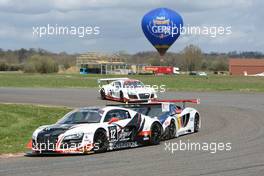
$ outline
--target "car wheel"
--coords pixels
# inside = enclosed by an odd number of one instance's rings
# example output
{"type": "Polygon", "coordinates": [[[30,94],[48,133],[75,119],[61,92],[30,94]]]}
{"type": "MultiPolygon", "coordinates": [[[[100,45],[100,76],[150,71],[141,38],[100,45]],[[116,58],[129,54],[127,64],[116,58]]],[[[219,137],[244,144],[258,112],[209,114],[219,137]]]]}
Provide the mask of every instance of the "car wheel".
{"type": "Polygon", "coordinates": [[[123,92],[121,90],[119,96],[120,94],[119,98],[120,96],[120,99],[121,102],[125,102],[123,92]]]}
{"type": "Polygon", "coordinates": [[[107,137],[106,132],[102,130],[99,130],[95,133],[94,138],[94,151],[95,153],[99,153],[106,152],[108,148],[108,143],[109,145],[107,137]]]}
{"type": "Polygon", "coordinates": [[[199,119],[199,115],[197,114],[195,114],[194,125],[194,133],[198,132],[199,130],[199,123],[200,123],[199,119]]]}
{"type": "Polygon", "coordinates": [[[175,122],[173,119],[168,127],[168,138],[171,139],[175,137],[176,133],[176,127],[175,122]]]}
{"type": "Polygon", "coordinates": [[[154,123],[151,128],[150,143],[152,145],[156,145],[160,143],[161,139],[162,130],[161,125],[157,124],[159,123],[154,123]]]}
{"type": "Polygon", "coordinates": [[[106,97],[104,89],[101,89],[100,91],[101,99],[104,100],[106,99],[106,97]]]}

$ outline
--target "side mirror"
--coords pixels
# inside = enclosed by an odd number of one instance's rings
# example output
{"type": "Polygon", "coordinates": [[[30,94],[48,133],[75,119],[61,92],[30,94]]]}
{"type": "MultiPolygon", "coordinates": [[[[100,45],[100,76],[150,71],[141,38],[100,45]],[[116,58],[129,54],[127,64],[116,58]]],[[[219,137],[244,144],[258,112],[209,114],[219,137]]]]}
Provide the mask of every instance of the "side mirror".
{"type": "Polygon", "coordinates": [[[182,111],[182,109],[176,109],[175,113],[178,114],[180,114],[182,111]]]}
{"type": "Polygon", "coordinates": [[[108,123],[108,124],[112,124],[111,123],[119,121],[119,118],[113,117],[112,117],[108,123]]]}

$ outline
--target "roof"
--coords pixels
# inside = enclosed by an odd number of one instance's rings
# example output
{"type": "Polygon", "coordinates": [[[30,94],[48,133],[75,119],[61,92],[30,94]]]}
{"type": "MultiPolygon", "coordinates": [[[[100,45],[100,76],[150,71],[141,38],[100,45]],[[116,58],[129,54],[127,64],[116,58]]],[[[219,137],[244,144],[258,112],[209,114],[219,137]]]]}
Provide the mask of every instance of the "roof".
{"type": "Polygon", "coordinates": [[[248,58],[246,59],[230,59],[229,61],[229,65],[236,66],[245,66],[243,65],[248,66],[264,66],[264,59],[254,59],[248,58]]]}
{"type": "Polygon", "coordinates": [[[104,82],[108,82],[108,84],[109,84],[115,81],[119,81],[125,83],[129,82],[133,82],[140,81],[136,79],[124,78],[105,78],[103,79],[98,79],[97,82],[100,83],[106,81],[104,82]]]}
{"type": "Polygon", "coordinates": [[[75,110],[79,111],[92,110],[99,109],[103,107],[96,106],[92,106],[90,107],[84,107],[76,108],[75,110]]]}
{"type": "Polygon", "coordinates": [[[127,79],[129,80],[124,80],[123,79],[124,83],[135,82],[142,82],[136,79],[127,79]]]}
{"type": "Polygon", "coordinates": [[[120,106],[116,106],[112,105],[114,106],[107,106],[101,109],[104,111],[115,110],[128,110],[125,108],[120,106]]]}
{"type": "Polygon", "coordinates": [[[98,79],[98,82],[107,81],[112,81],[123,80],[127,80],[130,78],[105,78],[101,79],[98,79]]]}
{"type": "Polygon", "coordinates": [[[85,53],[78,56],[77,57],[76,59],[77,65],[88,64],[112,64],[110,65],[118,64],[116,65],[122,64],[126,64],[125,61],[126,60],[119,55],[115,54],[98,53],[94,52],[87,52],[89,53],[85,53]]]}

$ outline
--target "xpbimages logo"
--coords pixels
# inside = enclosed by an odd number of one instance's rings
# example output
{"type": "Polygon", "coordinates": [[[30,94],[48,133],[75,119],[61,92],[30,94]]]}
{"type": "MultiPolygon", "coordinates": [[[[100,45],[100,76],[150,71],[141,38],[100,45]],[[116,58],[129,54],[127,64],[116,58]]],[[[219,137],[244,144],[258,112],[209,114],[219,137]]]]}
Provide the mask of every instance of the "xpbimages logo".
{"type": "Polygon", "coordinates": [[[232,143],[230,142],[224,143],[226,142],[201,142],[192,142],[188,139],[189,140],[185,141],[180,140],[176,142],[169,142],[167,141],[164,143],[165,147],[166,148],[164,148],[166,152],[171,152],[169,153],[173,154],[177,151],[201,151],[208,152],[212,154],[214,154],[218,152],[219,151],[231,151],[232,149],[232,143]]]}
{"type": "Polygon", "coordinates": [[[51,36],[75,36],[81,38],[82,38],[93,35],[99,35],[100,33],[100,27],[98,26],[68,26],[70,25],[65,26],[56,24],[55,25],[47,24],[48,25],[40,26],[34,26],[32,27],[33,33],[32,31],[33,37],[39,37],[39,38],[51,36]]]}

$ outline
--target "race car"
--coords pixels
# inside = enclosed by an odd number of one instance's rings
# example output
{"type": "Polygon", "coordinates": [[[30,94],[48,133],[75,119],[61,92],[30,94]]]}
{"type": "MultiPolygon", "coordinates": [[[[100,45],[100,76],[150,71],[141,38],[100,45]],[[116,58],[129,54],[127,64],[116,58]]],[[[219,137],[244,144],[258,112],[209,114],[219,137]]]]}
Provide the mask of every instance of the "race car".
{"type": "MultiPolygon", "coordinates": [[[[192,103],[199,104],[201,100],[197,99],[185,99],[181,100],[155,100],[148,103],[138,104],[126,104],[114,105],[126,108],[131,109],[145,115],[155,119],[158,119],[162,125],[163,130],[162,139],[169,139],[180,136],[185,134],[198,132],[201,127],[201,120],[199,112],[195,109],[190,107],[185,107],[185,103],[192,103]],[[182,103],[181,107],[175,103],[182,103]]],[[[107,106],[112,106],[111,104],[107,106]]]]}
{"type": "Polygon", "coordinates": [[[141,81],[133,79],[125,78],[107,78],[105,79],[99,79],[98,82],[100,86],[100,90],[99,91],[101,98],[101,99],[105,100],[105,99],[124,102],[139,102],[153,100],[157,98],[157,95],[154,89],[150,87],[144,85],[141,81]],[[104,82],[106,82],[106,84],[102,85],[104,82]]]}
{"type": "Polygon", "coordinates": [[[96,107],[79,108],[68,113],[55,124],[42,126],[36,129],[33,134],[31,142],[27,145],[32,148],[32,154],[38,154],[61,153],[65,154],[74,153],[104,152],[108,150],[113,150],[121,148],[135,147],[148,144],[155,145],[160,143],[162,131],[162,125],[158,119],[151,118],[133,110],[120,107],[111,106],[102,108],[96,107]]]}

